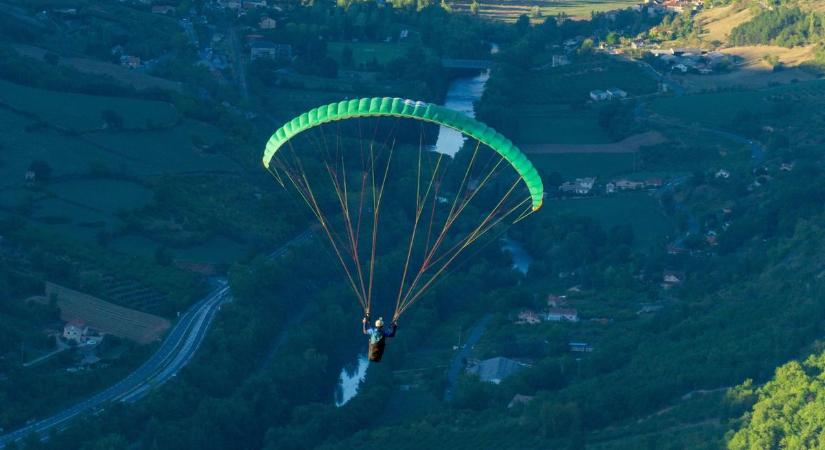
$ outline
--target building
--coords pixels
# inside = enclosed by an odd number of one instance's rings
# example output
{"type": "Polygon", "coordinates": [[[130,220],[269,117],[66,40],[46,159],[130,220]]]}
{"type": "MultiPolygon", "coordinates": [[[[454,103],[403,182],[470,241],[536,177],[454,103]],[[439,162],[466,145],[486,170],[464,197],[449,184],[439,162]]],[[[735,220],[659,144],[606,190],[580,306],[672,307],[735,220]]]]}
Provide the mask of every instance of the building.
{"type": "Polygon", "coordinates": [[[568,343],[570,352],[592,352],[593,348],[590,344],[583,342],[572,342],[572,341],[568,343]]]}
{"type": "Polygon", "coordinates": [[[524,310],[519,313],[518,316],[517,324],[527,324],[531,325],[536,324],[541,322],[540,316],[535,312],[531,310],[524,310]]]}
{"type": "Polygon", "coordinates": [[[556,308],[550,308],[547,313],[546,317],[548,321],[558,321],[556,322],[564,321],[577,322],[579,319],[578,314],[576,309],[556,308]]]}
{"type": "Polygon", "coordinates": [[[675,285],[680,284],[684,281],[685,277],[685,273],[678,271],[664,271],[663,276],[663,284],[667,286],[671,286],[675,285]]]}
{"type": "Polygon", "coordinates": [[[120,62],[121,66],[129,68],[134,69],[139,67],[141,63],[141,59],[138,57],[130,55],[122,55],[120,58],[120,62]]]}
{"type": "Polygon", "coordinates": [[[264,16],[266,17],[261,18],[258,25],[260,29],[275,29],[277,25],[277,21],[274,19],[264,16]]]}
{"type": "Polygon", "coordinates": [[[603,101],[608,99],[609,97],[608,93],[604,91],[600,90],[594,90],[589,93],[590,98],[594,101],[603,101]]]}
{"type": "Polygon", "coordinates": [[[79,320],[73,320],[64,325],[63,335],[62,333],[63,338],[69,341],[73,341],[79,344],[83,342],[85,337],[88,333],[88,328],[83,321],[79,320]]]}
{"type": "Polygon", "coordinates": [[[728,179],[730,176],[730,172],[725,169],[721,169],[715,173],[715,178],[717,178],[728,179]]]}
{"type": "Polygon", "coordinates": [[[595,183],[596,179],[595,177],[588,177],[584,178],[577,178],[572,182],[566,182],[559,186],[559,190],[564,193],[574,193],[580,195],[587,195],[592,189],[595,183]]]}
{"type": "Polygon", "coordinates": [[[262,58],[271,59],[292,59],[292,46],[288,44],[277,44],[267,41],[259,40],[251,43],[250,46],[250,58],[254,60],[262,58]]]}
{"type": "Polygon", "coordinates": [[[636,181],[625,179],[620,179],[615,181],[614,180],[615,188],[619,190],[633,190],[640,189],[645,187],[645,182],[640,181],[636,181]]]}
{"type": "Polygon", "coordinates": [[[610,182],[608,182],[605,186],[605,193],[607,194],[611,194],[615,193],[616,187],[614,183],[610,182]]]}
{"type": "Polygon", "coordinates": [[[501,381],[528,366],[527,365],[511,359],[503,357],[497,357],[480,361],[467,368],[467,373],[478,375],[481,381],[499,384],[501,381]]]}
{"type": "Polygon", "coordinates": [[[552,56],[552,61],[551,66],[554,67],[558,67],[565,66],[570,64],[570,61],[567,55],[561,54],[556,54],[552,56]]]}
{"type": "Polygon", "coordinates": [[[31,183],[32,183],[36,181],[36,174],[33,170],[29,170],[25,172],[25,181],[31,183]]]}
{"type": "Polygon", "coordinates": [[[527,404],[535,398],[527,395],[516,394],[508,404],[507,408],[510,409],[516,406],[523,405],[527,404]]]}
{"type": "Polygon", "coordinates": [[[556,308],[561,307],[567,304],[567,297],[563,295],[559,296],[553,294],[549,294],[547,298],[547,306],[552,308],[556,308]]]}
{"type": "Polygon", "coordinates": [[[623,99],[627,97],[628,93],[622,90],[623,89],[615,88],[610,88],[606,90],[606,91],[608,98],[612,100],[617,99],[623,99]]]}
{"type": "Polygon", "coordinates": [[[153,13],[167,15],[174,14],[175,10],[175,7],[168,5],[154,5],[156,6],[152,6],[151,11],[153,13]]]}
{"type": "Polygon", "coordinates": [[[267,1],[265,0],[245,0],[247,1],[243,1],[242,5],[244,9],[248,9],[265,8],[267,7],[267,1]]]}

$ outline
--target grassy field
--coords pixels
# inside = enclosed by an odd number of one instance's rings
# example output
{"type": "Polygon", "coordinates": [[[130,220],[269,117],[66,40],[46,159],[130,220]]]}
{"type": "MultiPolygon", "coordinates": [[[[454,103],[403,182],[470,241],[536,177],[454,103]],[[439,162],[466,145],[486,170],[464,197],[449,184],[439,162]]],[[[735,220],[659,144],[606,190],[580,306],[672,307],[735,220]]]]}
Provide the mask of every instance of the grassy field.
{"type": "MultiPolygon", "coordinates": [[[[652,102],[651,107],[654,112],[667,116],[679,118],[688,123],[696,123],[723,128],[732,124],[737,115],[743,112],[762,114],[770,113],[774,100],[780,100],[792,104],[808,103],[814,105],[820,105],[825,98],[825,81],[821,80],[812,81],[780,86],[759,90],[705,93],[678,97],[661,98],[652,102]]],[[[787,117],[794,117],[795,107],[787,117]]]]}
{"type": "Polygon", "coordinates": [[[139,184],[130,181],[105,179],[82,179],[53,183],[47,186],[47,189],[60,199],[73,203],[85,206],[90,209],[108,213],[116,213],[120,210],[140,208],[146,205],[151,199],[153,194],[151,190],[139,184]],[[95,195],[88,194],[95,191],[95,195]]]}
{"type": "Polygon", "coordinates": [[[340,64],[343,59],[342,55],[345,47],[349,47],[352,51],[352,60],[356,67],[374,60],[379,64],[383,65],[392,60],[401,57],[412,47],[411,43],[402,42],[384,43],[360,42],[330,42],[327,47],[329,55],[340,64]]]}
{"type": "Polygon", "coordinates": [[[654,93],[658,90],[657,81],[650,77],[641,67],[634,63],[605,58],[597,58],[590,61],[534,72],[525,81],[521,88],[523,93],[523,101],[532,104],[558,104],[583,103],[590,100],[588,95],[592,90],[616,87],[625,90],[630,97],[654,93]]]}
{"type": "Polygon", "coordinates": [[[196,140],[208,146],[218,142],[223,137],[222,133],[211,126],[193,121],[185,121],[175,128],[138,132],[116,132],[87,135],[89,140],[106,148],[122,157],[124,166],[128,171],[141,175],[152,175],[164,173],[181,173],[205,171],[236,171],[240,168],[232,161],[220,154],[209,154],[196,147],[196,140]]]}
{"type": "Polygon", "coordinates": [[[580,154],[566,153],[559,154],[531,154],[530,159],[541,174],[560,173],[564,178],[585,177],[591,176],[598,177],[607,177],[634,170],[634,163],[638,163],[636,154],[630,153],[613,153],[609,154],[587,153],[580,154]]]}
{"type": "Polygon", "coordinates": [[[124,129],[172,125],[179,117],[173,105],[163,102],[126,98],[95,96],[37,89],[0,80],[0,103],[36,117],[57,127],[77,131],[98,130],[105,126],[104,111],[114,111],[122,120],[124,129]]]}
{"type": "Polygon", "coordinates": [[[61,312],[61,319],[66,321],[82,319],[87,325],[104,333],[126,338],[141,344],[149,343],[158,339],[170,326],[170,322],[163,318],[113,304],[92,296],[51,283],[46,283],[46,298],[57,295],[57,304],[61,312]]]}
{"type": "Polygon", "coordinates": [[[672,229],[671,221],[664,213],[656,198],[646,193],[633,193],[606,197],[599,197],[560,199],[552,199],[546,202],[544,208],[548,212],[559,214],[567,213],[597,219],[607,229],[620,225],[628,225],[633,228],[635,237],[635,244],[637,248],[644,249],[662,240],[672,229]]]}
{"type": "MultiPolygon", "coordinates": [[[[542,21],[545,17],[558,15],[563,13],[575,19],[589,19],[592,12],[600,12],[631,7],[639,2],[635,0],[536,0],[532,1],[520,0],[508,0],[499,2],[480,1],[479,16],[494,20],[500,20],[513,23],[520,15],[525,14],[531,16],[531,20],[535,22],[542,21]],[[540,12],[540,17],[532,16],[537,5],[540,12]]],[[[462,1],[454,3],[454,10],[470,13],[470,2],[462,1]]]]}
{"type": "Polygon", "coordinates": [[[539,105],[523,107],[513,112],[521,117],[513,140],[519,144],[537,144],[541,143],[566,144],[600,144],[610,142],[610,138],[598,124],[598,112],[594,109],[572,110],[568,107],[560,105],[539,105]]]}

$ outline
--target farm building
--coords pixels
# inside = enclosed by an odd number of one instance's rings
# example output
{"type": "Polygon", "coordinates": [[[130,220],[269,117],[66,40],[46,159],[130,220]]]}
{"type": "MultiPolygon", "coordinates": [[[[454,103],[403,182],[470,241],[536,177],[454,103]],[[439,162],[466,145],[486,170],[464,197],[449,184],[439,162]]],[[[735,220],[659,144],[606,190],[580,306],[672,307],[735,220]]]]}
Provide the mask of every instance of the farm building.
{"type": "Polygon", "coordinates": [[[498,384],[503,380],[520,370],[528,366],[527,365],[511,359],[503,357],[496,357],[481,361],[470,366],[467,370],[468,373],[478,375],[481,381],[498,384]]]}

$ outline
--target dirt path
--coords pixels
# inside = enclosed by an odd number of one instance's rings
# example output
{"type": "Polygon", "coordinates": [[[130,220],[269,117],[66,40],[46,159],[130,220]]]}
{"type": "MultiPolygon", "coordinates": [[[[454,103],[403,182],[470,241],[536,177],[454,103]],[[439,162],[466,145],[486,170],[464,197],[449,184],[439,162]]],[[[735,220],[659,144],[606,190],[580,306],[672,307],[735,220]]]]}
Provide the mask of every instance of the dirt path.
{"type": "Polygon", "coordinates": [[[525,153],[536,154],[553,154],[576,153],[633,153],[638,151],[642,147],[656,145],[666,142],[666,137],[657,131],[650,131],[634,135],[618,142],[606,144],[536,144],[522,145],[521,148],[525,153]]]}

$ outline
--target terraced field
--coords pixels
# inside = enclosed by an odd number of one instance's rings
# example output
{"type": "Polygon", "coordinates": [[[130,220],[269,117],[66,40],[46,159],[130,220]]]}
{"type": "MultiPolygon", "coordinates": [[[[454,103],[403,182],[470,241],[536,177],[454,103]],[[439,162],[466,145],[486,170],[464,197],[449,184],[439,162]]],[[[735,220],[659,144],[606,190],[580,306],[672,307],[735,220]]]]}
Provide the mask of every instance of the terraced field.
{"type": "MultiPolygon", "coordinates": [[[[479,1],[479,16],[494,20],[500,20],[513,23],[522,13],[531,16],[532,21],[542,21],[545,17],[557,15],[563,13],[575,19],[584,19],[589,18],[592,12],[599,12],[630,7],[640,2],[633,0],[541,0],[533,1],[513,0],[495,1],[479,1]],[[534,16],[536,6],[540,12],[540,16],[534,16]]],[[[453,4],[454,10],[469,13],[471,2],[462,0],[453,4]]]]}
{"type": "Polygon", "coordinates": [[[102,332],[125,338],[143,344],[155,341],[170,327],[170,322],[164,318],[120,306],[86,294],[52,283],[46,282],[46,297],[56,296],[62,320],[82,320],[89,326],[102,332]]]}

